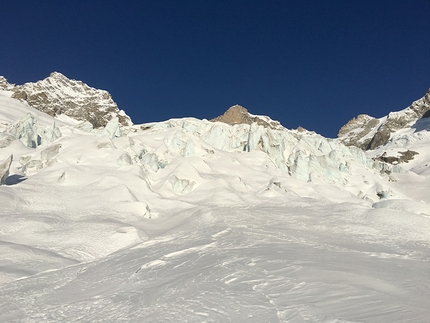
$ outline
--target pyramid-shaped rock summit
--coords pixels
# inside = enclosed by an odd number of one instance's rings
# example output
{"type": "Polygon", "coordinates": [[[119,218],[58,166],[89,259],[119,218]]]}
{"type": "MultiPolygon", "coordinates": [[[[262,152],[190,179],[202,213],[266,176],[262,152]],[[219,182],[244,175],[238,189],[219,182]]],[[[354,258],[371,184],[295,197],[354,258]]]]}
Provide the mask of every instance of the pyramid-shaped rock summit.
{"type": "Polygon", "coordinates": [[[31,82],[20,85],[9,84],[4,77],[0,77],[0,90],[12,92],[10,97],[26,102],[34,108],[55,117],[63,114],[80,121],[88,121],[96,128],[104,127],[112,118],[117,117],[121,125],[126,126],[132,124],[130,117],[124,111],[119,109],[117,105],[113,100],[109,92],[93,88],[78,80],[70,79],[58,72],[52,72],[48,78],[35,82],[31,82]]]}
{"type": "Polygon", "coordinates": [[[266,116],[259,116],[250,114],[247,109],[242,106],[238,105],[234,105],[227,110],[224,114],[215,118],[209,121],[216,122],[221,122],[226,123],[231,125],[238,124],[249,124],[256,123],[262,126],[274,129],[278,129],[283,128],[281,124],[277,121],[273,120],[266,116]]]}

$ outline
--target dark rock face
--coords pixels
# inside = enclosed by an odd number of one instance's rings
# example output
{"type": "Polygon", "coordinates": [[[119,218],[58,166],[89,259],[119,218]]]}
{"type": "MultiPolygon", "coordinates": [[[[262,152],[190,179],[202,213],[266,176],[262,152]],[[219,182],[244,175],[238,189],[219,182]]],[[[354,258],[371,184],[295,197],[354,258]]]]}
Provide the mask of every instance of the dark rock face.
{"type": "Polygon", "coordinates": [[[422,119],[429,118],[430,118],[430,110],[429,110],[427,111],[426,111],[422,117],[422,119]]]}
{"type": "Polygon", "coordinates": [[[15,92],[12,95],[12,97],[17,99],[21,101],[27,101],[27,93],[24,91],[19,90],[15,92]]]}
{"type": "Polygon", "coordinates": [[[388,115],[385,120],[371,117],[367,115],[360,115],[356,118],[353,119],[340,129],[338,136],[344,144],[356,146],[365,150],[372,150],[384,145],[388,142],[392,133],[401,129],[411,127],[418,119],[430,117],[430,88],[424,97],[414,102],[407,108],[397,112],[393,112],[388,115]],[[374,135],[368,135],[372,133],[374,135]]]}
{"type": "Polygon", "coordinates": [[[212,122],[221,122],[226,123],[231,125],[238,124],[249,124],[256,123],[265,127],[274,129],[278,129],[283,128],[281,124],[277,121],[272,120],[268,117],[256,116],[250,114],[247,109],[239,105],[235,105],[231,107],[222,115],[210,120],[212,122]]]}
{"type": "MultiPolygon", "coordinates": [[[[390,137],[391,132],[390,129],[383,125],[376,133],[370,141],[365,148],[367,150],[372,150],[382,146],[387,143],[390,137]]],[[[364,142],[363,149],[366,144],[364,142]]]]}
{"type": "Polygon", "coordinates": [[[343,137],[342,140],[343,143],[348,146],[355,146],[360,148],[366,150],[372,138],[365,138],[373,129],[379,125],[380,121],[377,119],[372,117],[365,114],[362,114],[351,120],[339,130],[338,137],[343,137]]]}
{"type": "MultiPolygon", "coordinates": [[[[113,117],[117,117],[121,125],[126,126],[132,124],[131,119],[121,110],[120,110],[107,91],[95,89],[80,81],[72,80],[57,72],[52,72],[49,77],[35,83],[27,83],[17,86],[9,84],[8,90],[13,92],[12,97],[26,102],[33,107],[52,116],[57,116],[63,114],[80,121],[88,121],[96,128],[104,127],[113,117]]],[[[0,89],[2,87],[0,78],[0,89]]],[[[3,86],[6,91],[6,85],[3,86]]]]}

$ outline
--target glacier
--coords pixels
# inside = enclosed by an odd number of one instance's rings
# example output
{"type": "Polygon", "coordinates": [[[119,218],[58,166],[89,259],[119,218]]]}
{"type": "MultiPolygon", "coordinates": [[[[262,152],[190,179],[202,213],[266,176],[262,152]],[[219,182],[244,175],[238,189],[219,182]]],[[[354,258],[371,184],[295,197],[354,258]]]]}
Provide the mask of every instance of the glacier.
{"type": "Polygon", "coordinates": [[[6,322],[101,322],[105,321],[158,322],[425,322],[430,316],[428,261],[430,256],[430,217],[428,183],[430,174],[428,146],[430,139],[427,124],[394,133],[389,145],[368,152],[313,133],[286,129],[278,125],[276,129],[257,124],[229,124],[191,118],[174,119],[140,125],[123,125],[114,117],[103,127],[97,128],[85,122],[47,115],[0,92],[0,175],[2,182],[0,191],[0,320],[6,322]],[[419,152],[412,160],[395,166],[376,159],[385,150],[389,156],[406,148],[419,152]]]}

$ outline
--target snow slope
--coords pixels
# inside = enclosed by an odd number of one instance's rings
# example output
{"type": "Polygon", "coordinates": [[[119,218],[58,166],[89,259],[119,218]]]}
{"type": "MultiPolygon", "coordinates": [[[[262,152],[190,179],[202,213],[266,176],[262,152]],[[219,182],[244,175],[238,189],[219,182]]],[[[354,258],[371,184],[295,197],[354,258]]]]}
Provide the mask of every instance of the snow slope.
{"type": "MultiPolygon", "coordinates": [[[[428,141],[426,125],[420,128],[421,135],[408,134],[415,149],[422,145],[418,159],[404,167],[375,161],[360,150],[314,134],[272,129],[256,125],[231,125],[190,118],[169,120],[164,122],[124,127],[114,118],[103,129],[95,130],[70,119],[59,121],[0,93],[0,163],[12,154],[14,158],[6,185],[0,188],[0,322],[120,322],[427,322],[430,316],[430,278],[428,271],[430,256],[430,201],[425,194],[428,184],[425,148],[428,141]]],[[[413,147],[409,138],[404,147],[413,147]]]]}

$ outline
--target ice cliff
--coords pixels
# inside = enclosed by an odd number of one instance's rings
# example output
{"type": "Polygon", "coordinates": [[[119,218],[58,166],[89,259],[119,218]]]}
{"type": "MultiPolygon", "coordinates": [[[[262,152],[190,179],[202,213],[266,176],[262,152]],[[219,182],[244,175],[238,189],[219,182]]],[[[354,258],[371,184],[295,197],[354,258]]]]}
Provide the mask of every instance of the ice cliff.
{"type": "Polygon", "coordinates": [[[175,153],[183,157],[200,156],[206,156],[215,150],[230,152],[251,152],[256,151],[265,153],[276,167],[286,172],[294,178],[309,182],[321,179],[326,182],[346,185],[351,174],[352,165],[359,165],[366,168],[376,170],[384,175],[394,172],[402,172],[401,168],[367,158],[364,152],[356,147],[348,147],[337,141],[325,138],[317,134],[306,133],[287,129],[279,130],[254,123],[229,125],[222,122],[212,122],[190,118],[174,119],[168,121],[145,125],[146,131],[162,132],[170,129],[163,142],[169,152],[175,153]],[[200,138],[203,143],[197,144],[196,138],[200,138]]]}

